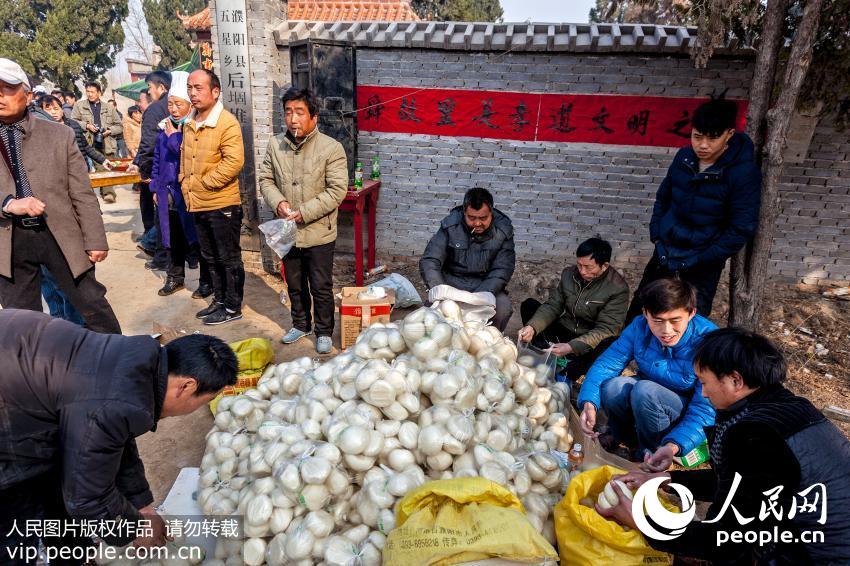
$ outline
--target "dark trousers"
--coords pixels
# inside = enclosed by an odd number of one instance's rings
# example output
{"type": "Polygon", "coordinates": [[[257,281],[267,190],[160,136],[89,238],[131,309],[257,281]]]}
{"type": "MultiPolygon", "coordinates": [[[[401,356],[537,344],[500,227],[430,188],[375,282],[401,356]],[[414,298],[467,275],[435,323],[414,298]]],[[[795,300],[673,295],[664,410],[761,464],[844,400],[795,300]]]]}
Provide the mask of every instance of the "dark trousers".
{"type": "MultiPolygon", "coordinates": [[[[61,522],[59,534],[63,534],[63,527],[70,518],[65,508],[61,492],[61,478],[56,474],[49,473],[0,490],[0,566],[37,564],[32,554],[38,549],[38,537],[33,534],[27,537],[26,522],[33,521],[41,528],[45,521],[55,520],[61,522]]],[[[73,536],[73,530],[68,529],[63,536],[45,536],[41,537],[46,552],[55,554],[50,560],[51,566],[84,564],[82,560],[60,560],[58,549],[65,548],[83,549],[93,546],[92,539],[85,537],[73,536]]]]}
{"type": "Polygon", "coordinates": [[[158,208],[155,204],[154,211],[155,216],[154,225],[156,229],[155,234],[155,252],[151,261],[161,267],[167,267],[170,263],[170,253],[169,249],[165,248],[162,239],[162,229],[159,216],[158,208]]]}
{"type": "Polygon", "coordinates": [[[677,278],[688,282],[696,288],[697,296],[697,313],[705,317],[709,317],[721,274],[725,265],[725,261],[708,264],[700,264],[688,269],[672,271],[661,265],[657,254],[655,252],[645,268],[642,278],[634,295],[627,314],[625,324],[628,325],[636,317],[642,313],[643,304],[640,299],[640,294],[644,287],[653,281],[663,278],[677,278]]]}
{"type": "Polygon", "coordinates": [[[97,332],[121,334],[121,329],[119,323],[105,296],[106,288],[96,280],[94,267],[74,279],[62,252],[48,228],[30,229],[14,226],[12,237],[13,244],[12,257],[12,278],[0,277],[0,303],[5,308],[13,308],[37,311],[42,312],[41,291],[41,266],[46,266],[62,290],[86,322],[88,328],[97,332]]]}
{"type": "MultiPolygon", "coordinates": [[[[610,337],[603,340],[589,352],[581,355],[571,355],[566,356],[568,363],[565,374],[571,381],[575,381],[585,374],[598,357],[618,338],[610,337]]],[[[542,349],[548,348],[550,343],[567,343],[579,336],[556,321],[551,324],[532,339],[532,345],[542,349]]],[[[542,304],[537,300],[529,298],[521,303],[520,312],[523,325],[528,323],[542,304]]]]}
{"type": "Polygon", "coordinates": [[[245,274],[241,254],[240,236],[242,216],[241,206],[235,205],[216,210],[194,213],[195,222],[200,246],[201,258],[206,261],[210,268],[215,301],[231,312],[240,311],[243,297],[245,274]]]}
{"type": "Polygon", "coordinates": [[[291,315],[294,328],[307,332],[312,329],[311,309],[315,319],[315,331],[317,336],[332,336],[334,327],[334,305],[332,271],[335,242],[308,248],[293,247],[283,260],[291,306],[291,315]]]}
{"type": "Polygon", "coordinates": [[[138,183],[133,186],[138,187],[139,193],[139,202],[142,222],[143,222],[144,231],[147,232],[155,226],[155,219],[156,215],[155,210],[155,205],[153,199],[153,195],[149,189],[149,184],[145,183],[138,183]]]}
{"type": "MultiPolygon", "coordinates": [[[[116,198],[117,194],[115,188],[111,186],[105,187],[100,187],[100,194],[102,198],[108,195],[111,195],[116,198]]],[[[118,157],[116,154],[104,154],[107,159],[114,159],[118,157]]],[[[95,148],[102,152],[103,153],[102,148],[95,148]]]]}
{"type": "MultiPolygon", "coordinates": [[[[182,281],[185,277],[185,268],[186,262],[198,256],[198,244],[188,244],[179,213],[175,210],[169,210],[170,261],[170,265],[167,271],[168,276],[182,281]]],[[[203,257],[198,260],[200,270],[199,279],[200,285],[213,285],[209,265],[203,257]]]]}

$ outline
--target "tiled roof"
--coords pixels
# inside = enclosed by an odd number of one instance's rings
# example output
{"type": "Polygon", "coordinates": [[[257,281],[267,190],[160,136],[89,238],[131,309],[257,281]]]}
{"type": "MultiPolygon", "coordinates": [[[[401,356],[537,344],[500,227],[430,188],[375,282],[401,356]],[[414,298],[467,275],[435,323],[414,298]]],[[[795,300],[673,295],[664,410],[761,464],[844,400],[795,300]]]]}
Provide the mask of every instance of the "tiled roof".
{"type": "Polygon", "coordinates": [[[288,20],[293,21],[326,21],[330,22],[341,21],[419,21],[408,0],[291,0],[288,5],[288,20]]]}
{"type": "MultiPolygon", "coordinates": [[[[392,22],[396,21],[409,22],[419,21],[408,0],[290,0],[288,4],[288,19],[294,21],[325,21],[329,22],[342,21],[377,21],[392,22]]],[[[200,12],[191,16],[178,15],[187,31],[210,31],[210,10],[207,6],[200,12]]]]}
{"type": "MultiPolygon", "coordinates": [[[[666,53],[687,53],[697,41],[697,29],[686,27],[634,24],[481,23],[453,22],[370,22],[348,21],[322,22],[284,21],[274,31],[275,42],[281,46],[288,46],[290,42],[309,38],[348,41],[362,47],[381,48],[408,47],[433,49],[495,51],[645,52],[666,53]]],[[[716,54],[754,55],[755,49],[740,47],[735,39],[714,47],[716,54]]]]}
{"type": "Polygon", "coordinates": [[[201,11],[191,16],[184,16],[179,13],[177,15],[181,20],[185,29],[190,32],[207,31],[211,30],[210,14],[210,10],[208,6],[201,11]]]}

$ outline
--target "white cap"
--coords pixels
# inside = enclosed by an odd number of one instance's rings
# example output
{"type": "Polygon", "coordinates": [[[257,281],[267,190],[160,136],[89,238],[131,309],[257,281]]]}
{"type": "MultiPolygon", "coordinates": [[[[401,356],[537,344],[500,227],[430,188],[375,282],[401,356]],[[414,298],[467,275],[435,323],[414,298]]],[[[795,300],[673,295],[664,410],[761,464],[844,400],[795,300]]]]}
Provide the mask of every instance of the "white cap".
{"type": "Polygon", "coordinates": [[[19,64],[7,58],[0,58],[0,80],[8,84],[13,85],[23,84],[26,91],[29,91],[30,87],[28,78],[26,74],[19,64]]]}
{"type": "Polygon", "coordinates": [[[42,93],[46,94],[47,90],[45,86],[41,85],[38,85],[33,88],[33,92],[36,93],[42,93]]]}
{"type": "Polygon", "coordinates": [[[174,96],[190,102],[187,85],[188,81],[189,73],[185,71],[171,71],[171,85],[167,96],[174,96]]]}

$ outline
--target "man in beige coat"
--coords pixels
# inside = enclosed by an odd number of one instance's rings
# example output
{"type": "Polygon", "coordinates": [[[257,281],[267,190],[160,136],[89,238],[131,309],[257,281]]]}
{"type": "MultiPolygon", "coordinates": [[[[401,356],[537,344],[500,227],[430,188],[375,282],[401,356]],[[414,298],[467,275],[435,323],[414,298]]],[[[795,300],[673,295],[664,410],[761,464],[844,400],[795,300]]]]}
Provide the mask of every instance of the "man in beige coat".
{"type": "MultiPolygon", "coordinates": [[[[124,127],[121,123],[121,119],[115,107],[99,98],[103,93],[98,82],[86,82],[86,97],[75,104],[71,114],[71,119],[76,121],[82,126],[89,144],[110,159],[118,158],[118,139],[124,132],[124,127]]],[[[105,203],[114,203],[116,196],[114,187],[103,187],[100,191],[100,195],[105,203]]]]}
{"type": "Polygon", "coordinates": [[[41,266],[46,266],[91,330],[108,333],[121,333],[120,326],[105,296],[106,288],[95,279],[94,264],[106,259],[108,246],[100,210],[89,180],[87,167],[75,141],[74,131],[58,123],[34,118],[27,110],[30,86],[22,68],[9,59],[0,59],[0,230],[0,303],[2,307],[41,311],[41,266]]]}
{"type": "Polygon", "coordinates": [[[347,194],[348,176],[346,155],[340,143],[318,131],[318,104],[310,91],[291,88],[282,97],[287,133],[272,138],[259,173],[258,184],[265,201],[279,217],[297,222],[296,244],[283,259],[290,298],[293,327],[281,340],[286,344],[292,343],[312,332],[311,307],[315,316],[316,348],[319,354],[331,352],[334,323],[334,306],[332,277],[334,249],[337,236],[337,210],[347,194]]]}

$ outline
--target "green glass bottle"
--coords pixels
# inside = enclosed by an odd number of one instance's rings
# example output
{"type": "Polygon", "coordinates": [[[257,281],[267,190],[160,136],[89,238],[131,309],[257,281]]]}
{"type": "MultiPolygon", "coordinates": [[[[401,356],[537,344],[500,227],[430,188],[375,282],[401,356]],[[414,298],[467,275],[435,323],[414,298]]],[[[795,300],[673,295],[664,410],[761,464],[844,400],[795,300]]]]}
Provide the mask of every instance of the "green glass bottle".
{"type": "Polygon", "coordinates": [[[356,165],[354,175],[354,186],[355,190],[359,190],[363,188],[363,167],[361,162],[357,162],[356,165]]]}
{"type": "Polygon", "coordinates": [[[373,180],[380,180],[380,163],[379,158],[376,154],[372,159],[371,178],[373,180]]]}

